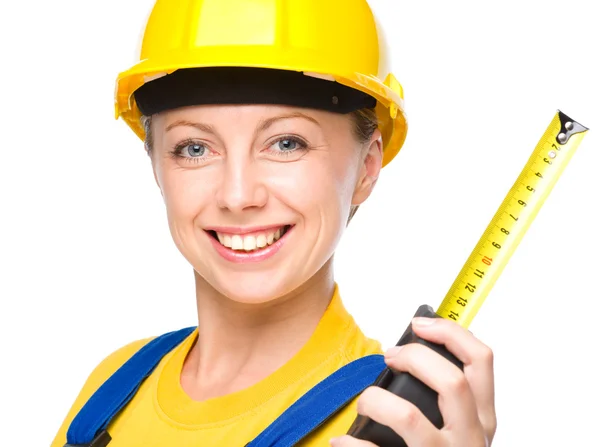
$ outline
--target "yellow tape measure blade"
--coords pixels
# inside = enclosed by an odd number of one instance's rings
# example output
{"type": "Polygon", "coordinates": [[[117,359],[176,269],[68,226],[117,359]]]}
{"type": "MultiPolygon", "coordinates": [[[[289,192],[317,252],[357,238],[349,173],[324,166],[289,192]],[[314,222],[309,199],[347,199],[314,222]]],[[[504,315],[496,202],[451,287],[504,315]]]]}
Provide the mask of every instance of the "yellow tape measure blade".
{"type": "Polygon", "coordinates": [[[574,153],[588,129],[570,118],[559,110],[546,130],[519,176],[497,211],[448,292],[437,312],[441,317],[455,321],[467,329],[478,311],[510,258],[574,153]]]}

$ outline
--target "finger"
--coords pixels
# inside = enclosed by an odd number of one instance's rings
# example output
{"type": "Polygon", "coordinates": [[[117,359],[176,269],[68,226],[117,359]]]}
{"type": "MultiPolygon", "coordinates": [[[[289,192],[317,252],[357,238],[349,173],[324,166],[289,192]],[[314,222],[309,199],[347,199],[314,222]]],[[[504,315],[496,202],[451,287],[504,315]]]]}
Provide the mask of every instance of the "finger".
{"type": "Polygon", "coordinates": [[[413,321],[413,329],[417,335],[432,342],[445,345],[447,349],[463,362],[465,366],[464,371],[474,397],[480,419],[488,435],[494,435],[496,428],[495,401],[494,390],[493,351],[470,332],[454,322],[439,318],[427,318],[421,319],[416,317],[413,321]]]}
{"type": "Polygon", "coordinates": [[[439,444],[443,438],[442,434],[421,412],[416,406],[384,389],[372,386],[366,389],[359,398],[357,404],[358,413],[367,416],[376,422],[389,427],[404,439],[405,443],[410,447],[428,447],[439,444]]]}
{"type": "Polygon", "coordinates": [[[466,365],[470,365],[474,363],[483,363],[491,365],[493,362],[492,350],[479,340],[469,331],[463,328],[455,322],[441,318],[413,318],[412,325],[414,332],[423,338],[438,344],[443,344],[460,360],[466,365]]]}
{"type": "Polygon", "coordinates": [[[480,427],[480,423],[476,403],[465,374],[455,365],[428,347],[417,343],[411,343],[406,345],[394,356],[385,359],[388,366],[399,371],[406,371],[439,393],[438,402],[445,426],[451,427],[461,432],[468,432],[480,427]]]}
{"type": "Polygon", "coordinates": [[[374,444],[368,441],[359,440],[355,438],[348,435],[343,436],[338,438],[335,438],[330,441],[330,445],[333,447],[379,447],[374,444]]]}

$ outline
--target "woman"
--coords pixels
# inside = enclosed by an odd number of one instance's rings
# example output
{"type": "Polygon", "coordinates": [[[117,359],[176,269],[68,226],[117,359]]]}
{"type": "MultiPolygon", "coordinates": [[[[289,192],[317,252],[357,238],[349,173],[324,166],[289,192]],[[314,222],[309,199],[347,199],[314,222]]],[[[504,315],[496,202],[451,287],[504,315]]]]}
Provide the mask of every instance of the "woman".
{"type": "MultiPolygon", "coordinates": [[[[157,184],[164,199],[173,241],[195,271],[198,326],[163,352],[140,384],[132,382],[127,404],[108,410],[95,393],[104,382],[112,384],[126,362],[147,352],[151,340],[140,340],[115,351],[92,372],[51,446],[82,444],[72,434],[81,427],[82,414],[91,408],[106,420],[92,446],[242,446],[249,443],[311,388],[352,361],[381,353],[381,344],[364,336],[344,307],[333,275],[332,256],[343,232],[358,206],[370,196],[382,168],[397,154],[405,138],[406,124],[402,108],[402,89],[391,74],[378,78],[380,55],[376,24],[365,0],[330,0],[326,2],[221,0],[158,0],[146,25],[140,62],[117,79],[116,112],[145,142],[157,184]]],[[[418,336],[445,345],[465,364],[464,372],[424,346],[412,345],[388,350],[384,359],[391,368],[409,372],[437,391],[445,426],[438,430],[412,404],[380,388],[370,387],[302,440],[301,446],[365,446],[374,444],[344,435],[359,413],[391,428],[411,446],[489,446],[496,430],[491,351],[467,331],[442,319],[417,319],[412,322],[418,336]]]]}

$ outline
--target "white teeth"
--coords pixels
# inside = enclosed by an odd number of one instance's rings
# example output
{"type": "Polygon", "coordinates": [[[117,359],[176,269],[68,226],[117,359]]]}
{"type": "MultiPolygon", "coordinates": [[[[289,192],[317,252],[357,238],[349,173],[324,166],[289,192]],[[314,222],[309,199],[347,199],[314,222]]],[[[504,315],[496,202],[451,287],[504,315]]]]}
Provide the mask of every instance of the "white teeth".
{"type": "Polygon", "coordinates": [[[251,251],[271,245],[281,237],[283,233],[283,228],[280,228],[275,231],[267,233],[262,233],[254,236],[246,235],[248,236],[232,235],[221,233],[216,233],[218,240],[224,246],[236,250],[251,251]]]}
{"type": "Polygon", "coordinates": [[[244,250],[249,251],[256,249],[257,243],[256,238],[253,236],[245,236],[243,242],[243,246],[244,250]]]}
{"type": "Polygon", "coordinates": [[[233,235],[232,238],[232,244],[231,248],[234,250],[239,250],[243,249],[243,241],[240,235],[233,235]]]}
{"type": "Polygon", "coordinates": [[[256,239],[256,245],[260,248],[265,247],[267,244],[267,238],[264,234],[260,234],[256,239]]]}

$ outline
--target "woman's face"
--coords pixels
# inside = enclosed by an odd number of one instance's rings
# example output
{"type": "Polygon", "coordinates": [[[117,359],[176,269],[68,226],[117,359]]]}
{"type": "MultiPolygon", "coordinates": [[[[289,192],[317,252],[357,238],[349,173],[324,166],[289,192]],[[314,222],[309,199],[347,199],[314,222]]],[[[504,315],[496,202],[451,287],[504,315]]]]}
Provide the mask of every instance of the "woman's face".
{"type": "Polygon", "coordinates": [[[201,277],[216,290],[234,301],[248,303],[266,302],[288,294],[314,276],[331,257],[346,225],[351,205],[358,205],[368,197],[381,167],[381,147],[379,130],[366,145],[356,141],[350,116],[315,110],[273,105],[218,105],[189,107],[163,112],[153,118],[153,165],[156,179],[165,201],[170,230],[176,246],[201,277]]]}

